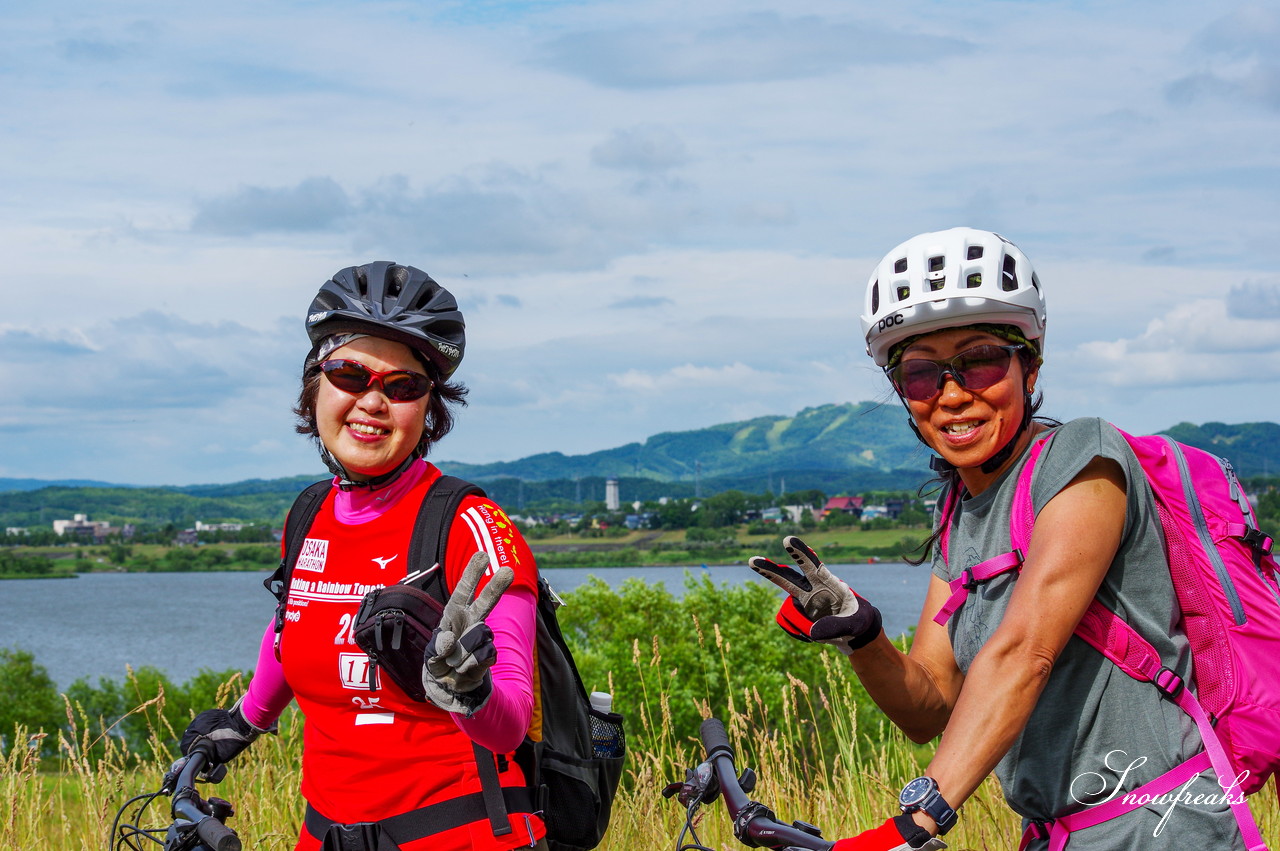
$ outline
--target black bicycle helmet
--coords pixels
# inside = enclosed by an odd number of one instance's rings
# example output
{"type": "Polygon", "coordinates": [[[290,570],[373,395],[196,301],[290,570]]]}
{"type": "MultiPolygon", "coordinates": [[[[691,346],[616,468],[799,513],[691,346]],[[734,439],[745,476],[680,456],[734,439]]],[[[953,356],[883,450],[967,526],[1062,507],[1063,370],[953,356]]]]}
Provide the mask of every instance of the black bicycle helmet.
{"type": "Polygon", "coordinates": [[[313,346],[325,337],[338,333],[365,333],[402,342],[432,361],[446,380],[461,362],[465,346],[464,320],[454,297],[427,274],[415,267],[398,265],[387,260],[342,269],[323,285],[311,303],[306,320],[307,331],[313,346]]]}

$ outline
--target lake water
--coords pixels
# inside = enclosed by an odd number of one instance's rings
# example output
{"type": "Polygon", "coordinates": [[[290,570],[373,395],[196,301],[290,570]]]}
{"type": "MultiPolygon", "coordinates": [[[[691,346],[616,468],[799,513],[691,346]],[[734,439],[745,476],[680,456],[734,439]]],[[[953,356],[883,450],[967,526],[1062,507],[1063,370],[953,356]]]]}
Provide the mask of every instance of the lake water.
{"type": "MultiPolygon", "coordinates": [[[[0,580],[0,648],[20,647],[32,652],[61,689],[81,677],[123,679],[127,665],[157,667],[180,683],[202,670],[253,669],[263,631],[274,614],[274,599],[260,585],[263,575],[245,572],[218,573],[90,573],[71,580],[0,580]]],[[[916,624],[928,582],[928,568],[894,563],[831,565],[833,571],[880,608],[888,634],[899,635],[916,624]]],[[[761,580],[745,565],[706,568],[638,567],[545,569],[543,573],[558,592],[572,590],[593,574],[614,587],[631,577],[662,584],[676,596],[683,595],[686,574],[708,574],[717,585],[761,580]]]]}

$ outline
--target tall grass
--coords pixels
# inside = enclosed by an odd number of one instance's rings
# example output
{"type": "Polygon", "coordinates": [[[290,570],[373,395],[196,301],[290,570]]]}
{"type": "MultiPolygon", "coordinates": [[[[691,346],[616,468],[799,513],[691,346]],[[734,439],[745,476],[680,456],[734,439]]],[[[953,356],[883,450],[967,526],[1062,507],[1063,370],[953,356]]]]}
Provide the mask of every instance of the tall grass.
{"type": "MultiPolygon", "coordinates": [[[[698,705],[700,714],[721,717],[737,749],[739,767],[754,767],[760,780],[752,796],[772,807],[783,822],[798,818],[821,826],[828,838],[847,836],[877,825],[892,812],[897,789],[918,773],[930,750],[914,746],[876,717],[857,717],[852,673],[830,653],[821,676],[811,683],[792,679],[786,685],[780,718],[768,709],[762,695],[749,686],[730,692],[726,706],[698,705]]],[[[115,811],[134,794],[156,789],[173,756],[161,743],[175,734],[164,717],[164,688],[140,702],[133,713],[153,720],[151,741],[143,753],[128,753],[111,734],[90,734],[106,725],[90,724],[80,708],[67,702],[68,729],[58,733],[58,757],[42,762],[21,728],[0,760],[0,848],[82,851],[106,848],[115,811]]],[[[658,647],[634,645],[632,672],[654,699],[627,721],[641,747],[630,751],[627,774],[601,851],[673,848],[686,818],[682,806],[661,796],[661,789],[703,759],[695,730],[673,729],[667,687],[671,680],[658,647]]],[[[233,763],[227,778],[219,787],[203,787],[203,794],[226,798],[237,806],[232,823],[250,849],[292,849],[304,806],[298,792],[301,737],[300,717],[291,709],[282,719],[280,735],[264,737],[233,763]]],[[[1020,823],[1004,804],[994,779],[989,778],[966,804],[958,827],[946,838],[953,849],[1016,849],[1020,823]]],[[[703,843],[717,849],[740,849],[721,803],[705,807],[696,829],[703,843]]],[[[1250,799],[1265,836],[1274,844],[1280,829],[1280,811],[1273,788],[1250,799]]],[[[168,800],[160,799],[140,826],[161,827],[167,822],[168,800]]],[[[229,704],[242,685],[232,679],[218,696],[221,705],[229,704]]],[[[725,642],[714,627],[709,641],[724,658],[725,642]]]]}

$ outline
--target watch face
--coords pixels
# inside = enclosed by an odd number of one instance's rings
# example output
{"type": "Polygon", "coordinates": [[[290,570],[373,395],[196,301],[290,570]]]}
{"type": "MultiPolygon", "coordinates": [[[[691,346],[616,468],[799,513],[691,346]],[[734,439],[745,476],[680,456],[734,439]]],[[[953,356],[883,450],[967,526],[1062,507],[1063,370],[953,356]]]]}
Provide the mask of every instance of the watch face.
{"type": "Polygon", "coordinates": [[[899,802],[901,806],[907,807],[919,805],[935,787],[934,781],[927,777],[919,777],[909,782],[900,793],[899,802]]]}

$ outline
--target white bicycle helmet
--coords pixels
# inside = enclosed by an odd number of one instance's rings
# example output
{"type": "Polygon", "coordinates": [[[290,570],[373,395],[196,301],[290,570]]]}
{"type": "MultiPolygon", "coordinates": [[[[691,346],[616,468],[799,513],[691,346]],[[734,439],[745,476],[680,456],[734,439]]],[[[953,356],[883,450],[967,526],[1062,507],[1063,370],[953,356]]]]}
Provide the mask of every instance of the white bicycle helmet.
{"type": "Polygon", "coordinates": [[[1042,353],[1047,310],[1039,281],[1027,256],[1016,246],[996,233],[969,228],[957,228],[918,235],[894,248],[880,262],[868,283],[861,323],[868,352],[879,367],[887,366],[893,346],[910,337],[944,328],[981,323],[1015,325],[1042,353]]]}

